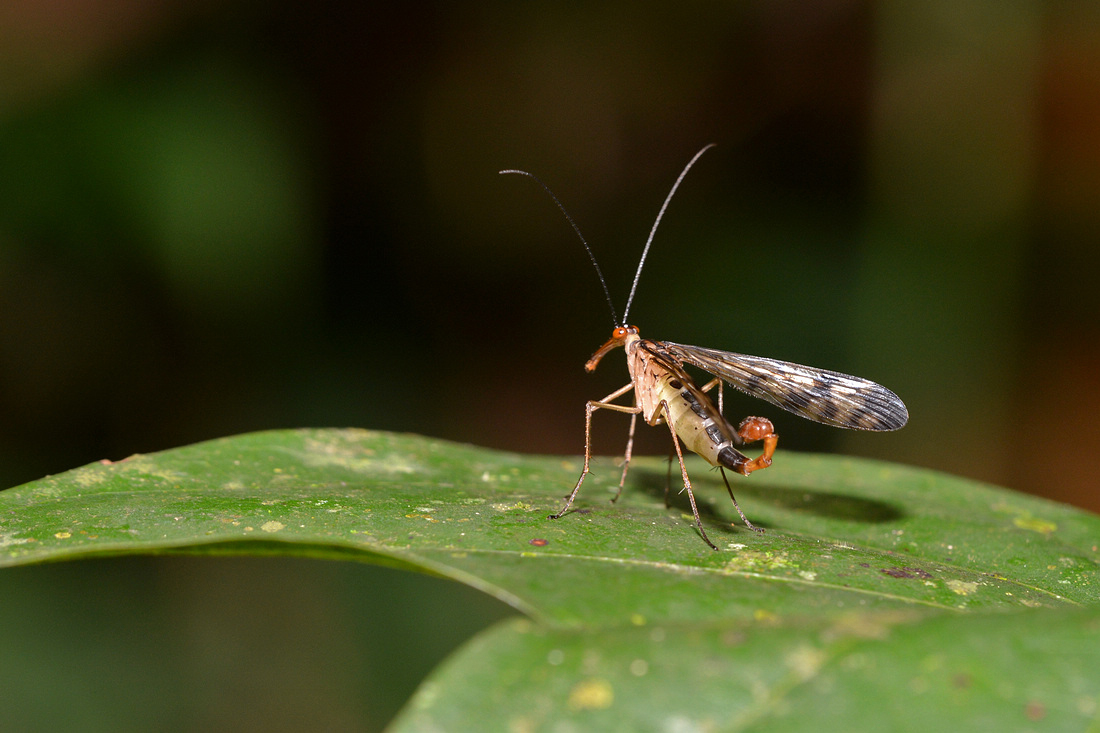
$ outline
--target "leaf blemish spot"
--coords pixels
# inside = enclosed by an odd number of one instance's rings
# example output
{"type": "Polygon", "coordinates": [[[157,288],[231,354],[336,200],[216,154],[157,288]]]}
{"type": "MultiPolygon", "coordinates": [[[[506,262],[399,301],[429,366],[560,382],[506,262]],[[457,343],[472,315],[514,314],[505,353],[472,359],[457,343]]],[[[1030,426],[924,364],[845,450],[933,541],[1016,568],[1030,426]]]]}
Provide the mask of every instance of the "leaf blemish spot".
{"type": "Polygon", "coordinates": [[[977,591],[980,584],[976,582],[963,581],[954,579],[945,582],[948,588],[958,595],[967,596],[974,594],[977,591]]]}
{"type": "Polygon", "coordinates": [[[569,707],[574,710],[587,710],[606,709],[612,705],[614,698],[613,689],[609,682],[601,678],[595,678],[579,682],[570,692],[568,702],[569,707]]]}

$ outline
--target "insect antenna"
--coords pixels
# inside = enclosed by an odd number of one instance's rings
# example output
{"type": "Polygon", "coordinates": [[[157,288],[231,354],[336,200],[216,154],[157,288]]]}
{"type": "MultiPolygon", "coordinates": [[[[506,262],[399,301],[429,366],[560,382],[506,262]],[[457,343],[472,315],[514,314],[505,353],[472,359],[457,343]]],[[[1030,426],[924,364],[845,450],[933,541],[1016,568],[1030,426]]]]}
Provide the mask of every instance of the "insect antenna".
{"type": "Polygon", "coordinates": [[[615,312],[615,305],[612,301],[612,294],[607,287],[607,282],[604,278],[604,271],[599,268],[599,264],[596,260],[596,255],[592,253],[592,249],[585,240],[580,228],[562,205],[558,197],[553,195],[552,190],[535,174],[510,168],[505,171],[500,171],[500,175],[507,173],[513,173],[533,179],[553,199],[553,203],[558,205],[566,220],[576,233],[576,237],[584,244],[584,251],[588,253],[588,259],[592,260],[592,265],[596,270],[596,275],[599,279],[599,284],[604,286],[604,296],[607,300],[607,306],[612,312],[613,325],[618,326],[620,322],[615,312]]]}
{"type": "Polygon", "coordinates": [[[622,324],[625,325],[641,274],[657,228],[670,202],[678,187],[688,172],[702,154],[716,145],[711,143],[699,150],[687,164],[679,175],[668,194],[656,218],[649,235],[642,254],[625,307],[622,324]]]}
{"type": "Polygon", "coordinates": [[[592,265],[596,270],[596,275],[599,279],[599,284],[604,285],[604,296],[607,300],[607,307],[612,309],[612,320],[615,326],[626,325],[626,320],[620,322],[615,312],[615,305],[612,301],[612,294],[607,287],[607,282],[604,278],[604,271],[599,268],[599,264],[596,260],[596,255],[592,253],[592,249],[585,240],[581,230],[565,208],[546,184],[542,183],[538,176],[534,174],[509,168],[505,171],[500,171],[500,175],[507,173],[513,173],[533,179],[553,199],[553,203],[557,205],[573,230],[584,245],[584,251],[588,253],[588,259],[592,260],[592,265]]]}

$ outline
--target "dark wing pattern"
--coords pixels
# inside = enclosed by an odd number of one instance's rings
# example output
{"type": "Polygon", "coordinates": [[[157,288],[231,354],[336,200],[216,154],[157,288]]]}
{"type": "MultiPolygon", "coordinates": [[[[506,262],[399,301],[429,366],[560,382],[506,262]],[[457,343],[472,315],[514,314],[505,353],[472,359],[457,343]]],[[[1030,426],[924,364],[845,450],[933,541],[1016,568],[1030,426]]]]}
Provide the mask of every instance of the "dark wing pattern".
{"type": "Polygon", "coordinates": [[[845,374],[772,359],[668,342],[659,342],[669,356],[718,376],[737,389],[805,418],[836,427],[878,431],[893,431],[905,426],[908,419],[907,409],[899,397],[890,390],[874,382],[845,374]]]}

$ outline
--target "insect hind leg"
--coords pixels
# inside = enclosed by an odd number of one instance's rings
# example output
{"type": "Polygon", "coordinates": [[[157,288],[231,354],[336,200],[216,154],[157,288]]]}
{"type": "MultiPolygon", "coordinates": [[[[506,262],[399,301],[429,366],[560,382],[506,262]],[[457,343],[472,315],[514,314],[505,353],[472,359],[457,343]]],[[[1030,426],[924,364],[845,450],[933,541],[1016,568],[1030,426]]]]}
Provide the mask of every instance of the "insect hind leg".
{"type": "Polygon", "coordinates": [[[730,484],[726,475],[723,467],[718,466],[729,495],[734,506],[744,523],[746,527],[756,532],[763,533],[764,529],[756,526],[749,520],[739,505],[734,495],[730,484]]]}
{"type": "MultiPolygon", "coordinates": [[[[737,445],[763,440],[764,449],[761,456],[751,460],[734,449],[729,449],[727,456],[719,456],[723,465],[747,476],[753,471],[767,467],[771,465],[778,438],[770,421],[761,417],[747,417],[740,424],[735,434],[737,445]]],[[[722,380],[716,377],[701,388],[704,393],[708,393],[716,387],[718,394],[718,408],[720,415],[723,411],[723,389],[722,380]]]]}
{"type": "Polygon", "coordinates": [[[750,459],[732,447],[727,447],[720,452],[718,457],[721,463],[719,467],[729,495],[734,506],[747,528],[761,533],[765,530],[752,524],[740,507],[733,493],[732,488],[724,471],[725,467],[747,476],[756,470],[770,467],[778,438],[770,421],[760,417],[748,417],[743,420],[735,433],[742,443],[762,441],[764,446],[762,454],[755,459],[750,459]]]}
{"type": "Polygon", "coordinates": [[[670,448],[667,463],[667,470],[664,494],[664,500],[666,509],[671,508],[670,494],[672,465],[676,455],[676,448],[674,447],[670,448]]]}
{"type": "Polygon", "coordinates": [[[719,549],[709,538],[704,530],[694,497],[691,485],[684,462],[679,440],[672,423],[668,402],[662,399],[660,406],[665,415],[665,423],[668,425],[681,470],[684,485],[699,533],[708,546],[717,551],[719,549]]]}

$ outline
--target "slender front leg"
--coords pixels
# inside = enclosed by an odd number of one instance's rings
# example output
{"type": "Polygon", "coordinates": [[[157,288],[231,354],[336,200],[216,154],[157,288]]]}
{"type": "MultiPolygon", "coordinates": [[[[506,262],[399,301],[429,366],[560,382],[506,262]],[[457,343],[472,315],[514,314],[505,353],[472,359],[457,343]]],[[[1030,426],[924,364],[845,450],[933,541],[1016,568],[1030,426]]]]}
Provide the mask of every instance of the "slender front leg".
{"type": "MultiPolygon", "coordinates": [[[[592,414],[597,410],[602,408],[625,413],[630,413],[635,417],[640,412],[640,408],[633,406],[616,405],[610,402],[628,392],[633,388],[633,384],[628,384],[599,401],[587,401],[586,406],[585,433],[585,452],[582,472],[564,507],[558,513],[549,515],[549,519],[559,519],[569,510],[582,484],[590,469],[591,443],[590,439],[592,414]]],[[[633,434],[633,421],[632,419],[631,442],[633,434]]],[[[628,442],[628,451],[631,446],[628,442]]],[[[625,481],[625,470],[623,479],[625,481]]],[[[620,493],[622,488],[620,483],[620,493]]]]}
{"type": "Polygon", "coordinates": [[[702,526],[701,519],[693,494],[691,485],[683,459],[682,451],[680,447],[679,440],[672,423],[669,407],[666,400],[661,400],[660,409],[664,411],[665,421],[669,428],[681,470],[683,481],[700,535],[711,548],[717,551],[718,547],[710,540],[702,526]]]}

